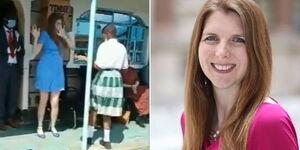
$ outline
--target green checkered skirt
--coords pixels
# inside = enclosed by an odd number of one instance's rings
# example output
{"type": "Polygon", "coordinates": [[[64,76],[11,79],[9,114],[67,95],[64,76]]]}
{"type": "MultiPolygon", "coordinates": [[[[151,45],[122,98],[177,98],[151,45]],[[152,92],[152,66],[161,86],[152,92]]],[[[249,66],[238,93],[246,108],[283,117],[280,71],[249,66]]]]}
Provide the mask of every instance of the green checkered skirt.
{"type": "Polygon", "coordinates": [[[110,116],[121,116],[122,114],[122,109],[124,101],[123,92],[123,83],[122,78],[120,72],[115,70],[109,71],[103,70],[105,71],[99,71],[94,78],[92,82],[91,97],[91,103],[92,107],[97,110],[97,114],[100,114],[110,116]]]}

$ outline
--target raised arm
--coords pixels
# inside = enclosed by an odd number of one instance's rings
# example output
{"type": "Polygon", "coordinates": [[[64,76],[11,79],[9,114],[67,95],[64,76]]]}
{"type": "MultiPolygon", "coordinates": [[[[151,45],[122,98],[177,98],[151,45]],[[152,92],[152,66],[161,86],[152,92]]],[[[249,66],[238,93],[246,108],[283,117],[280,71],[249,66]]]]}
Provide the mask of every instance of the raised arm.
{"type": "Polygon", "coordinates": [[[31,30],[31,34],[32,34],[34,39],[33,46],[33,51],[34,57],[41,51],[42,45],[41,43],[38,43],[38,41],[40,34],[40,29],[35,25],[34,25],[31,30]]]}
{"type": "Polygon", "coordinates": [[[70,34],[67,35],[64,28],[63,28],[59,31],[58,35],[60,36],[66,41],[68,48],[73,49],[74,47],[74,36],[70,34]]]}

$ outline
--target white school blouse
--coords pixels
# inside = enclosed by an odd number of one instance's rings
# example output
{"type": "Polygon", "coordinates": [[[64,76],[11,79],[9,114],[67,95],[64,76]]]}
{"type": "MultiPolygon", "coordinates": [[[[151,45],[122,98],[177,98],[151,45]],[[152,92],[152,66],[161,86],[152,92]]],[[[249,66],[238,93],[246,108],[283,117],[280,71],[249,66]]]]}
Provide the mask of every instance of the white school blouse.
{"type": "Polygon", "coordinates": [[[100,46],[98,47],[96,59],[94,63],[99,67],[102,69],[126,69],[128,68],[128,64],[127,51],[125,47],[120,43],[119,43],[117,39],[113,38],[114,39],[110,39],[100,44],[100,46]]]}

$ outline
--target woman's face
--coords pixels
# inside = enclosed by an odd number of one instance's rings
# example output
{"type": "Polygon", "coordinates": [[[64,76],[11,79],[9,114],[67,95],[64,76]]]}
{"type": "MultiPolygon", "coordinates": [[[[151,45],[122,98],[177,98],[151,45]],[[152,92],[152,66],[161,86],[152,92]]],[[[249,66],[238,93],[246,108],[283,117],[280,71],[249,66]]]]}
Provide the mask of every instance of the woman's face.
{"type": "Polygon", "coordinates": [[[233,12],[224,13],[226,12],[219,10],[212,13],[206,20],[205,26],[202,35],[198,50],[199,60],[202,69],[204,73],[213,84],[214,88],[226,89],[230,88],[234,86],[239,86],[241,81],[245,75],[248,63],[248,61],[245,44],[245,37],[239,16],[233,12]]]}
{"type": "Polygon", "coordinates": [[[55,24],[55,28],[58,33],[63,27],[62,21],[63,20],[59,19],[57,20],[56,20],[55,24]]]}

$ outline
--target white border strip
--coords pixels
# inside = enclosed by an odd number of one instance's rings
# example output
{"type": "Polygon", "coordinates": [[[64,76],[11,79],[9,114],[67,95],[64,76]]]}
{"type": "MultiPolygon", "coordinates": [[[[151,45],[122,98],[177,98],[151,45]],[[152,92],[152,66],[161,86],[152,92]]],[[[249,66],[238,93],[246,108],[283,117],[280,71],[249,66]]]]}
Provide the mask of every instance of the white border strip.
{"type": "Polygon", "coordinates": [[[91,79],[92,63],[93,52],[94,46],[94,42],[95,24],[95,16],[96,10],[97,0],[91,0],[90,17],[89,32],[88,51],[87,68],[85,92],[84,114],[83,126],[82,137],[81,148],[82,150],[86,150],[87,148],[87,131],[89,106],[90,106],[90,95],[91,79]]]}

